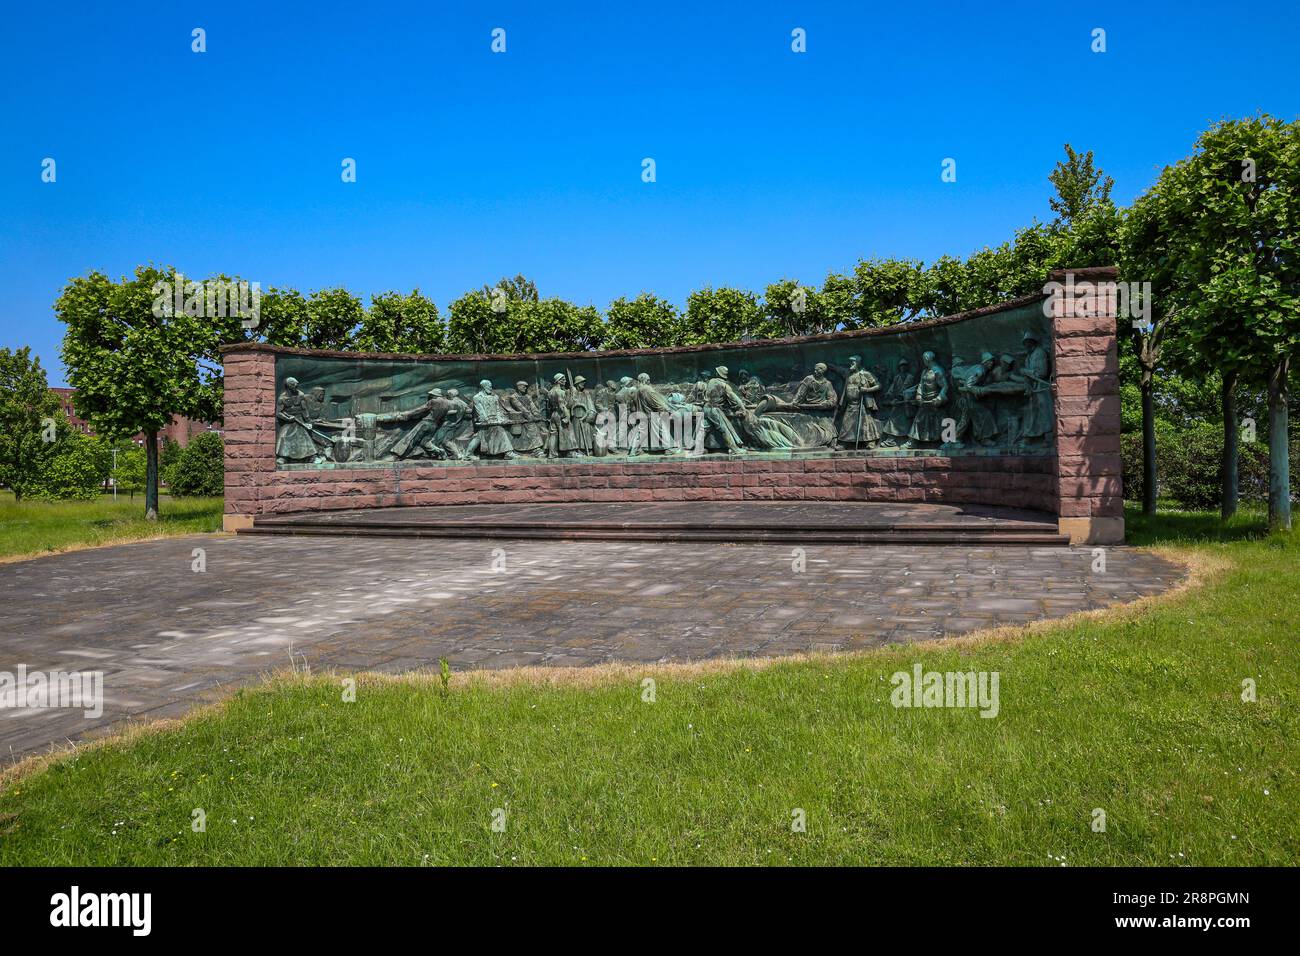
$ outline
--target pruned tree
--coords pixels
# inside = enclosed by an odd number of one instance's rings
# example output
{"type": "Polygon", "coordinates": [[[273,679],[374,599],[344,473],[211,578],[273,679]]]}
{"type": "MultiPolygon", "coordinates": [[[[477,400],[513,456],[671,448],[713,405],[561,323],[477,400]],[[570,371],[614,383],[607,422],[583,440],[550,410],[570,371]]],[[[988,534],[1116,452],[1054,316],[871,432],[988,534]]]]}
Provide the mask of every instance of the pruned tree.
{"type": "Polygon", "coordinates": [[[156,518],[158,503],[158,433],[177,415],[212,421],[220,415],[221,379],[216,349],[224,337],[220,323],[173,307],[169,296],[158,294],[177,280],[175,270],[141,265],[133,275],[114,282],[98,271],[70,281],[54,304],[56,315],[67,326],[61,350],[69,382],[76,390],[74,402],[77,411],[102,436],[110,440],[128,438],[142,431],[146,436],[147,471],[145,497],[146,517],[156,518]]]}

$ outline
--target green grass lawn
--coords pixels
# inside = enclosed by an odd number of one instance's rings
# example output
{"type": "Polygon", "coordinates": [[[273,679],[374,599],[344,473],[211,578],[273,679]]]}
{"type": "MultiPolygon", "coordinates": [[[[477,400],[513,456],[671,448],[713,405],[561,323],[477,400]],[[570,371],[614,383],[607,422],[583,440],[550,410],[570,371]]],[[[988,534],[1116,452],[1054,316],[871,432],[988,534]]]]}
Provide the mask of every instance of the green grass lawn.
{"type": "Polygon", "coordinates": [[[172,499],[163,495],[156,523],[144,520],[144,496],[138,493],[133,501],[123,493],[115,503],[111,495],[92,501],[14,501],[12,493],[0,490],[0,560],[167,535],[217,531],[221,528],[223,503],[221,498],[172,499]]]}
{"type": "Polygon", "coordinates": [[[772,864],[1251,865],[1300,863],[1300,720],[1300,656],[1297,651],[1300,540],[1293,534],[1262,537],[1258,514],[1248,514],[1224,532],[1208,515],[1172,514],[1150,523],[1130,514],[1134,540],[1157,541],[1208,568],[1207,583],[1147,608],[1051,626],[1011,639],[783,663],[763,669],[631,670],[564,683],[477,681],[456,674],[446,694],[436,678],[361,681],[355,703],[343,703],[337,677],[292,678],[245,693],[178,726],[83,752],[0,785],[0,864],[378,864],[581,865],[772,864]],[[971,709],[894,709],[889,677],[919,661],[928,670],[986,670],[1000,673],[1000,714],[987,720],[971,709]],[[658,680],[655,703],[642,702],[641,678],[650,673],[658,680]],[[1241,700],[1246,677],[1257,682],[1258,702],[1241,700]],[[807,832],[792,832],[794,810],[806,813],[807,832]],[[192,812],[206,813],[206,832],[192,832],[192,812]],[[1105,811],[1105,832],[1093,832],[1094,810],[1105,811]],[[492,829],[496,809],[505,810],[504,833],[492,829]]]}

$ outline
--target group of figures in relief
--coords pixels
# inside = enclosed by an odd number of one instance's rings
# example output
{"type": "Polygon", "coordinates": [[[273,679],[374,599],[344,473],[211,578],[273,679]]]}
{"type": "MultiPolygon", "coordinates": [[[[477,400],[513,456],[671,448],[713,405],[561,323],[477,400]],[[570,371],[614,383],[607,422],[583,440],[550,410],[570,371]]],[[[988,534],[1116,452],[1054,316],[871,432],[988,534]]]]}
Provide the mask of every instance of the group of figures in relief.
{"type": "Polygon", "coordinates": [[[553,459],[588,457],[835,450],[1046,446],[1052,439],[1054,420],[1048,355],[1035,333],[1026,332],[1023,355],[982,353],[977,363],[942,367],[933,351],[924,351],[917,369],[904,357],[892,369],[866,366],[859,355],[848,356],[846,366],[818,363],[803,380],[769,387],[751,372],[718,366],[701,373],[695,382],[656,386],[646,372],[590,387],[585,376],[556,371],[547,385],[522,381],[500,391],[486,378],[468,399],[456,388],[430,388],[417,408],[332,418],[323,417],[324,388],[305,389],[295,377],[286,378],[277,401],[277,462],[319,465],[410,460],[553,459]]]}

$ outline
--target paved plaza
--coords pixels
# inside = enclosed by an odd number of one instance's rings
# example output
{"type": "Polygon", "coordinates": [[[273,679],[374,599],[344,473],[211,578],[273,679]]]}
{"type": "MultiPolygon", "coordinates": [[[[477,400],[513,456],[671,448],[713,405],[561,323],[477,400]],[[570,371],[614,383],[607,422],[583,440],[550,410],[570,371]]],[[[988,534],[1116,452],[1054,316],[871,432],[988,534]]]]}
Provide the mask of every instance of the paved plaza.
{"type": "Polygon", "coordinates": [[[602,541],[584,542],[390,539],[363,537],[192,536],[83,551],[0,565],[0,671],[96,670],[104,672],[104,713],[91,720],[75,709],[0,709],[0,761],[102,730],[126,717],[173,717],[227,689],[289,665],[394,672],[431,667],[445,656],[455,670],[536,665],[583,666],[609,662],[658,662],[848,650],[934,638],[1097,608],[1163,591],[1183,578],[1184,570],[1146,551],[1108,548],[1105,573],[1094,573],[1092,549],[969,546],[865,547],[602,541]]]}

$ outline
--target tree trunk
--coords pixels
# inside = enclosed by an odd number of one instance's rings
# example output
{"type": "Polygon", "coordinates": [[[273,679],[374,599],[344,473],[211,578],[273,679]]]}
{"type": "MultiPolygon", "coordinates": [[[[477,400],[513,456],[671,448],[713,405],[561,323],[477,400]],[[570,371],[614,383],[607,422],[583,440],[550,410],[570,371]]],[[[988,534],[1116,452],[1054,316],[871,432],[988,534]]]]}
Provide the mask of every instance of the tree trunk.
{"type": "Polygon", "coordinates": [[[146,433],[146,459],[145,516],[147,520],[156,520],[158,507],[158,454],[157,431],[146,433]]]}
{"type": "Polygon", "coordinates": [[[1143,452],[1143,514],[1152,517],[1156,512],[1157,482],[1156,444],[1153,399],[1153,375],[1144,370],[1141,381],[1143,452]]]}
{"type": "Polygon", "coordinates": [[[1289,357],[1282,357],[1276,364],[1270,377],[1268,391],[1269,425],[1269,525],[1272,530],[1291,529],[1289,454],[1289,436],[1288,395],[1289,357]]]}
{"type": "Polygon", "coordinates": [[[1225,373],[1222,378],[1221,395],[1221,403],[1223,423],[1223,451],[1221,465],[1221,518],[1226,521],[1234,515],[1238,507],[1239,474],[1238,426],[1235,399],[1235,388],[1238,377],[1236,373],[1225,373]]]}

